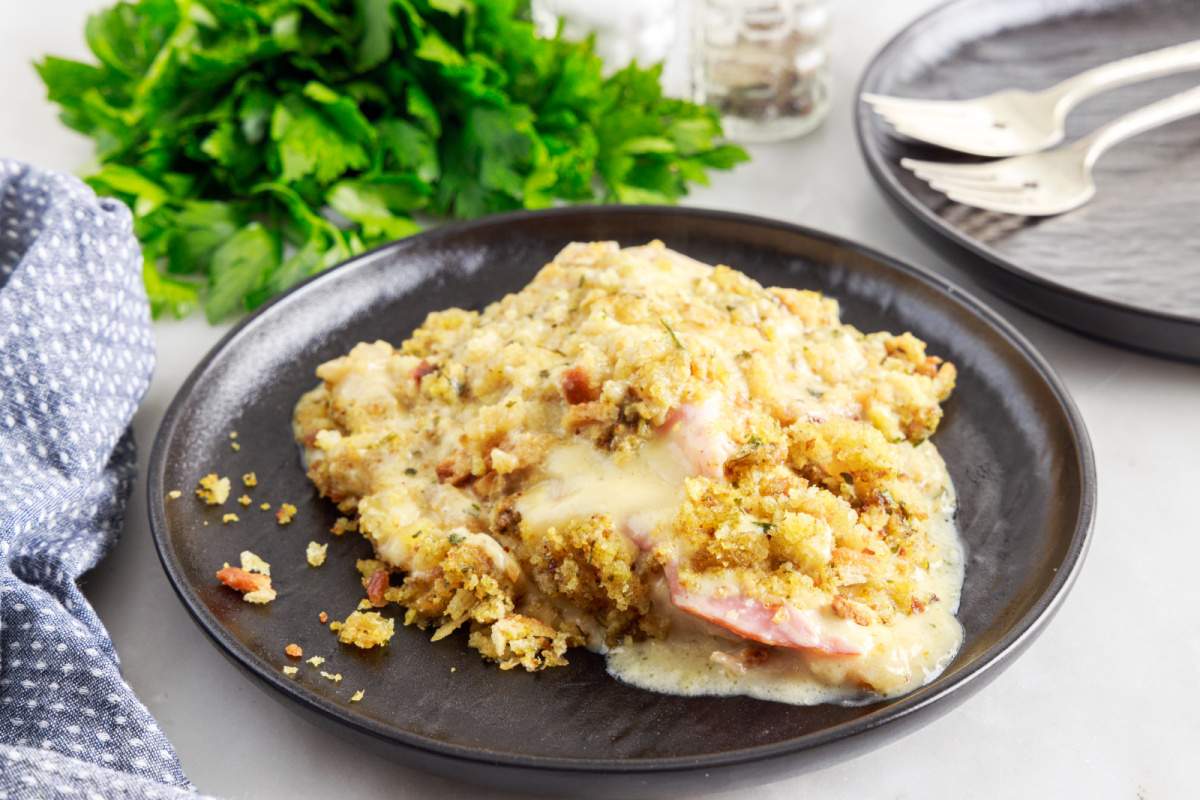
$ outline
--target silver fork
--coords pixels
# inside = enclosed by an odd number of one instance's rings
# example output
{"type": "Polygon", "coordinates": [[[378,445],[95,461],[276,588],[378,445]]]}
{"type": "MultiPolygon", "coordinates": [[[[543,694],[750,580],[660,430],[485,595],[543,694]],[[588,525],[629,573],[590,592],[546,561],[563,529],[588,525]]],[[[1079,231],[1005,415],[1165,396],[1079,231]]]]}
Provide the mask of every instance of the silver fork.
{"type": "Polygon", "coordinates": [[[1064,121],[1070,111],[1086,98],[1119,86],[1177,72],[1200,68],[1200,39],[1116,61],[1088,70],[1040,92],[1008,90],[973,99],[954,101],[938,101],[902,98],[864,93],[861,97],[900,133],[911,138],[970,154],[997,157],[1032,153],[1060,143],[1064,135],[1064,121]]]}
{"type": "Polygon", "coordinates": [[[1028,216],[1045,216],[1063,213],[1087,203],[1096,192],[1091,170],[1099,157],[1115,144],[1138,134],[1200,112],[1200,85],[1129,113],[1097,129],[1093,133],[1070,144],[1039,153],[976,164],[953,164],[904,158],[901,164],[954,201],[984,209],[1028,216]]]}

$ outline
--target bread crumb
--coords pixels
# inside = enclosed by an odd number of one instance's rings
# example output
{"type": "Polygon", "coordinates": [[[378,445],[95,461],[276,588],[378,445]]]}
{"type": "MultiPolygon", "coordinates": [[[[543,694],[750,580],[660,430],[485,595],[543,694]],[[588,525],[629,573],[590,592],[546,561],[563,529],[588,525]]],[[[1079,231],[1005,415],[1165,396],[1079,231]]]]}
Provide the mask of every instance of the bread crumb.
{"type": "Polygon", "coordinates": [[[251,498],[247,495],[244,494],[238,498],[238,503],[247,508],[251,503],[251,498]]]}
{"type": "Polygon", "coordinates": [[[451,673],[455,673],[457,670],[457,668],[455,667],[451,667],[450,670],[451,673]]]}
{"type": "Polygon", "coordinates": [[[306,664],[307,663],[314,667],[319,667],[324,663],[326,659],[320,656],[313,656],[306,660],[306,664]]]}
{"type": "Polygon", "coordinates": [[[365,694],[364,690],[360,689],[353,693],[353,694],[350,698],[350,702],[356,703],[362,700],[365,694]]]}
{"type": "Polygon", "coordinates": [[[268,576],[271,574],[270,569],[270,564],[252,552],[247,550],[240,553],[240,563],[242,568],[248,571],[261,573],[268,576]]]}
{"type": "Polygon", "coordinates": [[[320,544],[314,541],[310,541],[307,546],[306,551],[306,559],[309,565],[313,567],[319,567],[325,562],[326,558],[327,544],[320,544]]]}
{"type": "Polygon", "coordinates": [[[239,443],[235,442],[231,442],[231,449],[236,452],[236,451],[240,451],[241,448],[239,443]]]}
{"type": "Polygon", "coordinates": [[[230,440],[234,440],[238,438],[238,432],[236,431],[230,431],[229,436],[230,440]]]}
{"type": "Polygon", "coordinates": [[[220,477],[215,473],[211,473],[201,478],[196,489],[196,496],[209,505],[221,505],[227,500],[230,493],[230,480],[226,477],[220,477]]]}
{"type": "Polygon", "coordinates": [[[358,530],[358,522],[345,517],[339,517],[329,531],[336,536],[340,536],[347,532],[353,532],[358,530]]]}
{"type": "Polygon", "coordinates": [[[279,525],[287,525],[292,521],[298,509],[294,505],[285,502],[281,504],[280,508],[276,513],[276,519],[279,525]]]}
{"type": "Polygon", "coordinates": [[[271,504],[268,502],[262,502],[259,506],[260,509],[266,511],[271,509],[271,504]]]}
{"type": "Polygon", "coordinates": [[[258,482],[255,472],[247,472],[242,477],[242,481],[245,487],[250,488],[256,487],[258,482]]]}
{"type": "Polygon", "coordinates": [[[318,616],[319,621],[323,624],[327,622],[329,618],[326,611],[321,611],[318,616]]]}
{"type": "Polygon", "coordinates": [[[286,656],[293,658],[299,658],[303,656],[303,650],[300,645],[293,643],[288,643],[284,649],[286,656]]]}
{"type": "Polygon", "coordinates": [[[168,498],[173,499],[177,499],[182,496],[182,492],[179,490],[172,490],[168,492],[168,498]]]}
{"type": "Polygon", "coordinates": [[[240,521],[238,515],[234,513],[227,513],[222,516],[222,521],[224,524],[228,524],[240,521]]]}
{"type": "Polygon", "coordinates": [[[333,674],[323,671],[320,672],[322,677],[334,683],[340,683],[344,677],[339,673],[333,674]]]}
{"type": "Polygon", "coordinates": [[[384,617],[376,611],[355,611],[348,616],[346,620],[335,628],[340,642],[344,644],[352,644],[362,649],[367,649],[388,644],[394,633],[394,620],[384,617]]]}
{"type": "Polygon", "coordinates": [[[205,527],[209,526],[209,522],[206,520],[203,521],[203,526],[205,526],[205,527]]]}
{"type": "Polygon", "coordinates": [[[292,666],[283,666],[282,669],[283,673],[291,677],[295,676],[299,671],[298,667],[292,666]]]}

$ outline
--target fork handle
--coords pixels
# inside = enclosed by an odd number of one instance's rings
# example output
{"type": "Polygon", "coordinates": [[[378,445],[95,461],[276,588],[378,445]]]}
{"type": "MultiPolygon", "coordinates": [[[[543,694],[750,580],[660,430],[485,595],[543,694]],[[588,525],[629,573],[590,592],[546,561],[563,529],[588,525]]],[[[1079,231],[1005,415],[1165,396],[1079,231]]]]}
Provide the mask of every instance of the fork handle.
{"type": "Polygon", "coordinates": [[[1108,149],[1124,140],[1144,132],[1200,112],[1200,85],[1153,103],[1115,119],[1072,145],[1086,152],[1085,161],[1090,166],[1108,149]]]}
{"type": "Polygon", "coordinates": [[[1200,39],[1114,61],[1085,71],[1050,88],[1047,92],[1057,95],[1058,112],[1064,115],[1088,97],[1120,86],[1170,74],[1200,68],[1200,39]]]}

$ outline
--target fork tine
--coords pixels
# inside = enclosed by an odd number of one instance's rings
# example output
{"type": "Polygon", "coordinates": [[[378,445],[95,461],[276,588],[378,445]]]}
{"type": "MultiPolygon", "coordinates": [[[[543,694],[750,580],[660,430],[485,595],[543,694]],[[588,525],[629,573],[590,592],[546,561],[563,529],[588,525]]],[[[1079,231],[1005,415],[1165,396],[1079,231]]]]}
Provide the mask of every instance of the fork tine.
{"type": "Polygon", "coordinates": [[[925,100],[913,98],[902,98],[865,93],[860,97],[881,115],[887,112],[920,115],[935,115],[953,117],[978,116],[982,112],[978,108],[956,101],[925,100]]]}
{"type": "Polygon", "coordinates": [[[984,183],[954,179],[927,179],[928,184],[936,190],[946,193],[956,191],[992,195],[998,198],[1012,198],[1020,194],[1032,194],[1031,188],[1024,185],[1009,182],[999,183],[984,183]]]}
{"type": "Polygon", "coordinates": [[[1026,190],[1007,194],[969,189],[953,188],[948,190],[940,190],[950,199],[956,202],[983,209],[1013,214],[1030,215],[1039,215],[1039,200],[1026,190]]]}
{"type": "Polygon", "coordinates": [[[926,161],[908,158],[903,158],[900,165],[923,179],[928,180],[932,178],[945,177],[953,178],[960,177],[967,177],[979,181],[995,180],[997,176],[997,165],[1003,162],[988,162],[977,164],[949,164],[941,162],[926,161]]]}

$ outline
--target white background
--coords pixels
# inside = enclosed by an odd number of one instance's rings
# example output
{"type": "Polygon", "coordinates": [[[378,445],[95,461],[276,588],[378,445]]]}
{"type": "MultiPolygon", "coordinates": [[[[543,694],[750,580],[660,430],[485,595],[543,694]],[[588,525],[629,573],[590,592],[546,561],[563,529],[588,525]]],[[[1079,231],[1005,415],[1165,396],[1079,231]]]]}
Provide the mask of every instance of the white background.
{"type": "MultiPolygon", "coordinates": [[[[980,694],[916,734],[852,761],[761,788],[755,800],[794,798],[1159,798],[1200,796],[1196,762],[1200,741],[1200,615],[1197,611],[1200,539],[1200,368],[1125,352],[1066,332],[989,298],[1043,353],[1063,376],[1090,428],[1099,467],[1100,507],[1092,551],[1075,589],[1050,627],[1023,657],[980,694]]],[[[201,791],[233,798],[322,797],[480,797],[480,790],[423,775],[353,748],[331,732],[302,721],[227,662],[186,614],[165,580],[150,541],[141,483],[135,491],[124,536],[116,551],[85,579],[85,589],[114,637],[128,680],[175,744],[187,773],[201,791]]],[[[977,293],[970,280],[909,233],[890,210],[860,161],[851,127],[852,89],[869,58],[888,38],[933,3],[926,0],[842,0],[837,9],[834,47],[838,96],[826,126],[804,140],[752,148],[753,161],[692,196],[691,204],[763,214],[828,230],[948,275],[977,293]]],[[[45,53],[82,57],[84,17],[96,0],[6,1],[0,14],[0,154],[72,172],[89,162],[90,144],[59,125],[29,62],[45,53]]],[[[224,330],[195,319],[157,324],[158,366],[152,386],[134,422],[143,463],[165,407],[191,368],[224,330]]]]}

